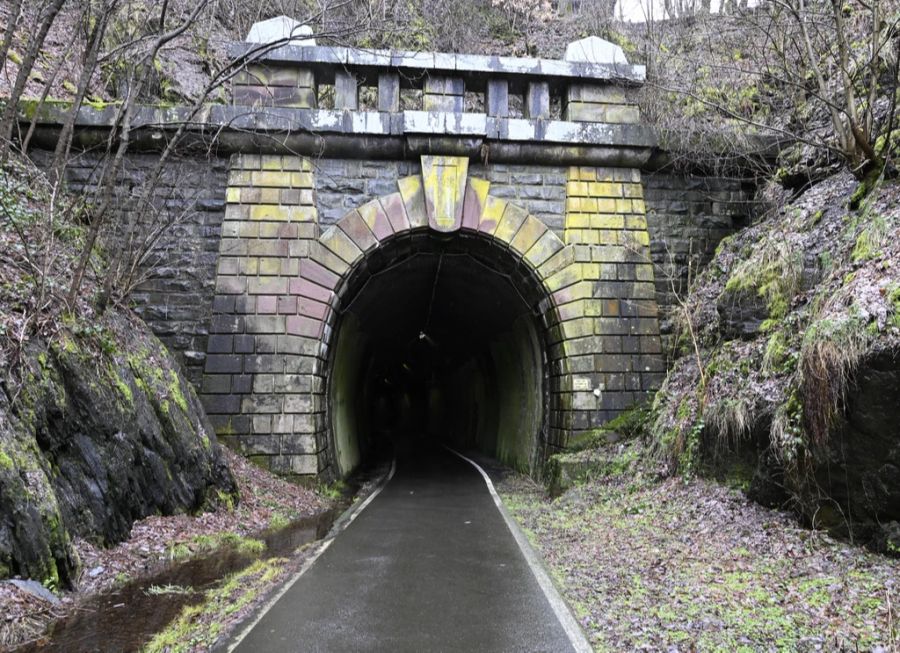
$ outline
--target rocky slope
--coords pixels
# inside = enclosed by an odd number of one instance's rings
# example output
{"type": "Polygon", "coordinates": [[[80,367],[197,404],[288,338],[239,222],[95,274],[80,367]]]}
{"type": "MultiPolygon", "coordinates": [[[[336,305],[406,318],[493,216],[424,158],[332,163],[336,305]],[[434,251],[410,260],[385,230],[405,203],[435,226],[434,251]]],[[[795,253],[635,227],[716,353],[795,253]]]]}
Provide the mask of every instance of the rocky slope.
{"type": "Polygon", "coordinates": [[[94,301],[103,267],[101,252],[95,252],[94,263],[72,307],[63,300],[76,260],[85,243],[77,199],[50,191],[42,174],[22,160],[14,159],[0,173],[0,578],[16,575],[36,579],[56,589],[71,585],[79,566],[71,541],[76,536],[107,546],[126,538],[134,521],[149,515],[198,511],[221,500],[234,501],[235,485],[198,398],[165,348],[131,312],[119,306],[97,314],[94,301]]]}
{"type": "Polygon", "coordinates": [[[57,587],[70,584],[79,565],[71,546],[72,537],[82,537],[108,546],[126,538],[134,521],[148,515],[196,511],[230,497],[236,487],[207,419],[191,386],[184,381],[167,351],[136,318],[110,313],[99,322],[110,352],[95,351],[91,340],[63,331],[50,343],[35,341],[29,347],[19,383],[6,378],[0,404],[0,576],[18,575],[39,579],[57,587]]]}
{"type": "Polygon", "coordinates": [[[713,261],[694,284],[681,317],[681,355],[656,398],[651,432],[657,454],[674,470],[691,471],[704,467],[722,476],[741,477],[751,495],[766,504],[794,506],[809,522],[894,549],[898,544],[900,514],[900,282],[900,184],[889,180],[860,185],[846,172],[829,178],[723,243],[713,261]]]}

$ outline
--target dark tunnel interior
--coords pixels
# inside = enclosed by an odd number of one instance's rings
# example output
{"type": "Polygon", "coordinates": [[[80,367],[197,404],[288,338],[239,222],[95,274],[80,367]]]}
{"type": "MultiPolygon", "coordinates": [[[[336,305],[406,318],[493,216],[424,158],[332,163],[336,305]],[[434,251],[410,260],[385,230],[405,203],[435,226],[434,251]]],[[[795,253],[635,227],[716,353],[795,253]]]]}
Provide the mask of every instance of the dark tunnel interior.
{"type": "Polygon", "coordinates": [[[348,475],[361,461],[374,454],[389,451],[403,457],[437,444],[477,450],[524,471],[530,471],[535,462],[545,415],[545,359],[539,323],[529,307],[537,305],[541,291],[526,269],[507,251],[484,238],[456,236],[441,238],[430,234],[401,238],[383,245],[367,256],[363,265],[352,273],[342,297],[341,314],[336,326],[329,387],[329,403],[334,452],[341,475],[348,475]]]}

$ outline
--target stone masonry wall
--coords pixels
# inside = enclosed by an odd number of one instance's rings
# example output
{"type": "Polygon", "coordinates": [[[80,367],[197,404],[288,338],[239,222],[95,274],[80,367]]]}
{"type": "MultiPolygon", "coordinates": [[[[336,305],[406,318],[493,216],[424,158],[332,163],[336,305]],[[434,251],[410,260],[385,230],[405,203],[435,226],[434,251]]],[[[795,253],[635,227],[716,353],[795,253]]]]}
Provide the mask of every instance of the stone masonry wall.
{"type": "MultiPolygon", "coordinates": [[[[323,227],[332,225],[347,213],[371,200],[395,192],[397,179],[420,173],[420,166],[418,161],[380,161],[320,159],[312,161],[316,184],[317,203],[320,223],[323,227]]],[[[556,166],[492,164],[487,166],[471,163],[469,175],[491,182],[491,194],[519,205],[538,218],[559,236],[563,237],[566,190],[566,167],[556,166]]]]}
{"type": "MultiPolygon", "coordinates": [[[[157,207],[169,219],[181,216],[161,237],[147,277],[132,296],[137,311],[180,360],[191,382],[200,387],[212,310],[221,225],[224,218],[228,159],[181,158],[173,161],[162,180],[157,207]]],[[[689,281],[710,260],[720,240],[746,224],[753,210],[752,190],[745,181],[657,172],[644,172],[642,179],[664,354],[671,354],[675,292],[685,292],[689,281]]],[[[320,159],[311,161],[315,182],[315,200],[321,228],[332,225],[349,211],[396,189],[396,179],[420,172],[418,161],[371,161],[320,159]]],[[[491,193],[524,207],[564,238],[566,168],[557,166],[472,164],[470,175],[492,181],[491,193]]],[[[124,221],[129,211],[128,199],[137,197],[138,190],[157,161],[156,154],[134,154],[127,157],[118,184],[117,216],[124,221]]],[[[70,187],[76,192],[88,189],[98,176],[99,157],[82,152],[67,170],[70,187]]],[[[39,165],[49,164],[49,153],[35,150],[33,157],[39,165]]]]}
{"type": "Polygon", "coordinates": [[[319,235],[312,167],[308,159],[293,156],[234,154],[228,178],[227,206],[219,249],[214,305],[201,398],[220,439],[247,456],[282,474],[314,475],[323,470],[325,442],[323,438],[325,415],[321,333],[316,326],[328,310],[311,282],[300,277],[300,261],[310,254],[310,245],[319,235]]]}
{"type": "MultiPolygon", "coordinates": [[[[142,281],[131,296],[136,311],[176,356],[191,382],[199,388],[206,354],[208,330],[211,317],[221,226],[224,216],[228,160],[219,158],[174,158],[167,165],[154,194],[152,210],[145,213],[144,230],[160,224],[168,225],[162,232],[145,267],[142,281]]],[[[157,154],[131,154],[126,157],[116,183],[114,209],[110,224],[114,226],[126,224],[143,190],[143,186],[158,161],[157,154]]],[[[99,179],[101,157],[89,153],[78,153],[67,168],[67,182],[71,191],[78,193],[93,190],[99,179]]],[[[37,165],[49,167],[52,153],[36,150],[30,153],[37,165]]]]}
{"type": "Polygon", "coordinates": [[[711,259],[720,241],[742,227],[747,225],[754,210],[754,188],[745,180],[716,178],[657,172],[643,173],[644,194],[647,208],[647,220],[651,237],[650,249],[655,271],[656,300],[660,310],[660,328],[665,356],[670,357],[673,351],[674,311],[677,307],[676,294],[686,294],[689,284],[711,259]]]}

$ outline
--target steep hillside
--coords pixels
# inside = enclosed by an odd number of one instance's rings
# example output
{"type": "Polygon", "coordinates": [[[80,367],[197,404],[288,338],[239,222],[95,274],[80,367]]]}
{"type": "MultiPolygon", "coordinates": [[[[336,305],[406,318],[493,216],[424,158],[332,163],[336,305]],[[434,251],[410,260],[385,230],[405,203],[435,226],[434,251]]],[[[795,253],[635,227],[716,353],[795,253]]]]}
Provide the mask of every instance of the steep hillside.
{"type": "Polygon", "coordinates": [[[900,544],[900,403],[900,240],[900,183],[883,180],[868,188],[845,173],[829,178],[771,213],[759,223],[723,242],[715,259],[697,281],[687,299],[681,334],[682,354],[656,398],[652,435],[657,452],[673,469],[692,470],[705,466],[721,474],[743,475],[750,494],[766,504],[793,504],[812,523],[866,539],[874,538],[890,549],[900,544]]]}

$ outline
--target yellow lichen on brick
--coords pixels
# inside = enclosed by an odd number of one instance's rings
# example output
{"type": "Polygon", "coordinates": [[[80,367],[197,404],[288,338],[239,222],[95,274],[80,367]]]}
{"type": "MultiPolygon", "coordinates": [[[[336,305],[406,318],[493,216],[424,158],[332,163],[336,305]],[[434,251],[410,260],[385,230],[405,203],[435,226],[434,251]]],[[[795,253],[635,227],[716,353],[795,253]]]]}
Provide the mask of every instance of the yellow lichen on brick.
{"type": "MultiPolygon", "coordinates": [[[[291,187],[294,174],[303,174],[301,173],[294,173],[279,171],[254,171],[250,173],[251,182],[254,187],[266,187],[287,188],[291,187]]],[[[302,185],[298,183],[298,187],[302,185]]]]}
{"type": "Polygon", "coordinates": [[[461,220],[468,168],[468,157],[435,156],[422,156],[422,170],[423,188],[426,200],[426,205],[430,210],[430,225],[438,231],[450,231],[458,228],[461,220]]]}

